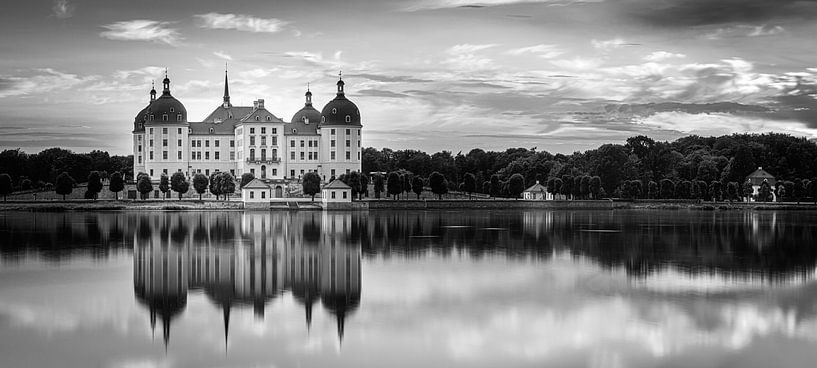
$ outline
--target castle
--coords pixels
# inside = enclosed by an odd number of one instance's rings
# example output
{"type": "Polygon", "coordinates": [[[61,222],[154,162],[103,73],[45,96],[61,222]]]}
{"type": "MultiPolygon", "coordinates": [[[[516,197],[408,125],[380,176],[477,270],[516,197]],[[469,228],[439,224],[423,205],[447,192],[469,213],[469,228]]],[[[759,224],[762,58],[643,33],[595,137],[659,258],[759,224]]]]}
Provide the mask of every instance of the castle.
{"type": "Polygon", "coordinates": [[[134,121],[133,138],[134,175],[141,172],[149,175],[152,180],[158,180],[162,174],[171,175],[176,172],[183,172],[188,178],[199,172],[208,176],[216,172],[229,172],[236,178],[248,172],[275,188],[274,197],[282,197],[281,184],[300,179],[306,172],[316,172],[324,182],[332,177],[361,169],[361,151],[362,127],[359,109],[353,102],[346,98],[342,76],[338,79],[336,96],[319,111],[313,107],[311,90],[307,89],[304,106],[287,123],[267,110],[262,99],[255,100],[252,106],[233,106],[230,101],[227,72],[225,71],[223,102],[201,122],[188,121],[188,114],[184,105],[170,93],[170,78],[165,74],[162,94],[157,98],[155,89],[150,90],[150,103],[138,113],[134,121]]]}

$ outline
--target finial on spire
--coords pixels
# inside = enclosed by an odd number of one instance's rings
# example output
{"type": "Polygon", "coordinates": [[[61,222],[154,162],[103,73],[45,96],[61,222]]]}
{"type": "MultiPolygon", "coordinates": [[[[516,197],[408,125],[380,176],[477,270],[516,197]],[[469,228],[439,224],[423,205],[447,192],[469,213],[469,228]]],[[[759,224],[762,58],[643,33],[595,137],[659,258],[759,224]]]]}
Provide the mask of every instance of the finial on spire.
{"type": "Polygon", "coordinates": [[[343,82],[342,77],[342,71],[339,71],[339,79],[337,83],[337,93],[339,96],[344,94],[344,88],[345,82],[343,82]]]}
{"type": "Polygon", "coordinates": [[[224,86],[223,107],[225,108],[229,108],[232,106],[230,102],[229,90],[228,85],[228,76],[227,63],[225,60],[225,75],[224,86]]]}

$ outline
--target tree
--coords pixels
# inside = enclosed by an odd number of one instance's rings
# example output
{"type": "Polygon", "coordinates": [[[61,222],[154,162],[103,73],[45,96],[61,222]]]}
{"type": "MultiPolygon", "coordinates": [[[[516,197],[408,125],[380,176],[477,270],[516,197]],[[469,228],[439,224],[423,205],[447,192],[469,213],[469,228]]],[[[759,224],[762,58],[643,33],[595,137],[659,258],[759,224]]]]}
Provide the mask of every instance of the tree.
{"type": "Polygon", "coordinates": [[[217,201],[222,193],[222,187],[221,189],[222,184],[221,177],[220,178],[221,172],[215,172],[209,176],[209,189],[210,193],[216,196],[217,201]]]}
{"type": "Polygon", "coordinates": [[[547,179],[545,187],[546,187],[546,191],[552,195],[555,195],[554,188],[554,177],[553,179],[552,177],[547,179]]]}
{"type": "Polygon", "coordinates": [[[3,195],[4,199],[4,203],[6,201],[7,195],[11,193],[12,189],[12,180],[10,175],[5,173],[1,174],[0,175],[0,195],[3,195]]]}
{"type": "Polygon", "coordinates": [[[118,193],[124,189],[124,181],[121,172],[117,171],[110,175],[109,186],[109,190],[115,194],[115,199],[118,200],[118,193]]]}
{"type": "Polygon", "coordinates": [[[393,196],[394,200],[397,200],[397,195],[402,194],[402,181],[399,174],[396,172],[391,172],[388,177],[387,188],[388,194],[393,196]]]}
{"type": "Polygon", "coordinates": [[[810,179],[810,187],[809,192],[811,197],[815,204],[817,204],[817,177],[810,179]]]}
{"type": "Polygon", "coordinates": [[[728,200],[731,202],[739,197],[738,193],[739,191],[739,187],[738,183],[734,182],[729,182],[727,185],[727,192],[728,200]]]}
{"type": "Polygon", "coordinates": [[[170,186],[172,190],[178,193],[179,200],[181,200],[183,195],[188,192],[190,185],[185,176],[182,172],[175,172],[171,177],[170,182],[170,186]]]}
{"type": "Polygon", "coordinates": [[[746,181],[743,185],[742,190],[742,196],[746,198],[747,202],[750,200],[754,192],[754,189],[751,182],[750,181],[746,181]]]}
{"type": "Polygon", "coordinates": [[[659,184],[652,180],[648,182],[648,197],[652,199],[657,199],[659,196],[659,184]]]}
{"type": "Polygon", "coordinates": [[[358,196],[361,190],[360,173],[356,171],[352,171],[343,178],[346,180],[342,180],[351,188],[351,195],[353,199],[358,196]]]}
{"type": "Polygon", "coordinates": [[[476,180],[475,176],[471,173],[466,173],[463,178],[463,190],[468,193],[469,199],[470,200],[473,192],[476,191],[476,180]]]}
{"type": "Polygon", "coordinates": [[[710,183],[709,188],[709,192],[711,200],[715,202],[720,201],[722,198],[722,184],[719,180],[714,180],[710,183]]]}
{"type": "Polygon", "coordinates": [[[62,195],[64,201],[67,194],[68,195],[72,193],[75,181],[67,172],[63,172],[56,177],[56,181],[55,188],[56,194],[62,195]]]}
{"type": "Polygon", "coordinates": [[[240,188],[242,188],[247,184],[254,179],[255,179],[254,174],[253,174],[249,172],[247,173],[242,174],[240,182],[240,188]]]}
{"type": "Polygon", "coordinates": [[[561,178],[554,178],[554,197],[562,193],[563,187],[563,182],[561,178]]]}
{"type": "Polygon", "coordinates": [[[573,183],[574,181],[572,176],[570,175],[563,175],[562,178],[561,193],[565,195],[565,199],[571,199],[571,195],[573,191],[573,183]]]}
{"type": "Polygon", "coordinates": [[[521,194],[525,189],[525,180],[522,175],[517,173],[512,175],[509,179],[508,185],[508,189],[509,193],[514,199],[518,199],[521,194]]]}
{"type": "Polygon", "coordinates": [[[384,179],[382,175],[376,172],[373,176],[373,189],[375,194],[375,198],[378,199],[380,198],[380,193],[384,192],[384,179]]]}
{"type": "Polygon", "coordinates": [[[668,179],[662,179],[660,182],[660,197],[663,199],[669,199],[675,197],[675,183],[668,179]]]}
{"type": "Polygon", "coordinates": [[[676,189],[676,197],[680,199],[690,199],[692,192],[692,183],[687,180],[683,180],[677,184],[676,189]]]}
{"type": "Polygon", "coordinates": [[[411,173],[404,173],[400,175],[401,180],[403,192],[407,194],[411,192],[412,186],[411,188],[412,177],[411,173]]]}
{"type": "Polygon", "coordinates": [[[31,190],[32,188],[32,182],[31,180],[26,178],[26,179],[21,180],[20,187],[20,189],[24,191],[31,190]]]}
{"type": "Polygon", "coordinates": [[[761,183],[759,190],[758,196],[758,200],[764,202],[770,201],[772,197],[770,192],[772,192],[771,187],[768,182],[765,180],[761,183]]]}
{"type": "Polygon", "coordinates": [[[590,180],[590,192],[592,195],[594,200],[595,199],[600,199],[601,189],[601,178],[598,176],[593,176],[590,180]]]}
{"type": "Polygon", "coordinates": [[[360,199],[363,199],[364,196],[367,197],[369,196],[369,190],[368,188],[370,181],[369,177],[365,174],[361,173],[360,178],[360,187],[361,185],[360,194],[360,199]]]}
{"type": "Polygon", "coordinates": [[[100,173],[97,171],[91,171],[88,177],[87,187],[87,191],[90,193],[91,199],[97,200],[98,194],[102,190],[103,186],[100,173]]]}
{"type": "Polygon", "coordinates": [[[411,187],[412,185],[412,191],[416,194],[418,201],[420,198],[420,196],[423,190],[424,183],[422,178],[418,176],[414,176],[412,180],[411,187]]]}
{"type": "Polygon", "coordinates": [[[491,185],[490,181],[484,181],[482,185],[482,191],[484,194],[488,194],[490,197],[491,185]]]}
{"type": "Polygon", "coordinates": [[[139,173],[137,180],[137,191],[140,193],[143,200],[147,199],[148,193],[153,192],[153,185],[149,175],[143,173],[139,173]]]}
{"type": "Polygon", "coordinates": [[[235,179],[230,172],[224,172],[220,173],[218,180],[220,181],[220,190],[222,195],[224,195],[225,199],[229,202],[229,196],[235,192],[236,187],[236,183],[235,179]]]}
{"type": "Polygon", "coordinates": [[[195,190],[199,195],[199,200],[203,199],[202,198],[202,194],[206,192],[209,182],[208,178],[204,174],[198,173],[193,176],[193,186],[195,190]]]}
{"type": "Polygon", "coordinates": [[[442,195],[448,193],[448,184],[446,178],[440,172],[434,171],[429,177],[429,185],[431,189],[432,193],[437,194],[440,201],[442,199],[442,195]]]}
{"type": "Polygon", "coordinates": [[[170,184],[169,177],[164,172],[160,177],[159,189],[163,194],[163,199],[166,199],[170,190],[170,184]]]}
{"type": "Polygon", "coordinates": [[[499,175],[495,174],[490,177],[490,196],[493,197],[497,197],[500,195],[502,186],[501,184],[499,175]]]}
{"type": "Polygon", "coordinates": [[[798,178],[794,180],[793,187],[793,196],[796,200],[798,205],[804,195],[805,188],[803,184],[803,180],[798,178]]]}
{"type": "Polygon", "coordinates": [[[321,189],[320,184],[320,178],[318,174],[314,172],[309,172],[304,175],[302,182],[302,189],[304,194],[311,196],[311,200],[314,201],[315,195],[319,193],[321,189]]]}

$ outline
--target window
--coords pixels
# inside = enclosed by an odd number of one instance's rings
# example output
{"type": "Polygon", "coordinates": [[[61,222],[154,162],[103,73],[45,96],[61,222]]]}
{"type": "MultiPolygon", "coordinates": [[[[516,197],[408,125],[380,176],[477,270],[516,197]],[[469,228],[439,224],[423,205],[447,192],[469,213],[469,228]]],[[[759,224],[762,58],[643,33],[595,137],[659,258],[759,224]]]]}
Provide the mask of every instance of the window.
{"type": "Polygon", "coordinates": [[[295,160],[295,152],[291,152],[291,160],[295,160]]]}
{"type": "Polygon", "coordinates": [[[230,160],[233,161],[235,160],[235,152],[230,152],[230,160]]]}
{"type": "Polygon", "coordinates": [[[263,165],[261,167],[261,178],[264,179],[266,178],[266,167],[267,166],[263,165]]]}
{"type": "Polygon", "coordinates": [[[166,174],[168,173],[168,170],[167,169],[163,169],[163,173],[166,174]]]}
{"type": "Polygon", "coordinates": [[[197,147],[202,147],[202,142],[201,140],[197,140],[197,147]]]}
{"type": "Polygon", "coordinates": [[[289,176],[294,177],[295,175],[295,170],[291,170],[290,174],[292,174],[289,176]]]}
{"type": "Polygon", "coordinates": [[[182,141],[183,140],[179,139],[177,141],[177,147],[181,147],[182,145],[182,141]]]}
{"type": "Polygon", "coordinates": [[[350,153],[348,150],[346,153],[346,160],[350,160],[350,153]]]}
{"type": "Polygon", "coordinates": [[[335,191],[331,191],[331,198],[334,199],[336,198],[336,193],[335,191]]]}
{"type": "Polygon", "coordinates": [[[305,159],[305,154],[304,152],[300,152],[300,159],[303,160],[305,159]]]}
{"type": "Polygon", "coordinates": [[[308,159],[311,160],[313,159],[312,152],[308,152],[308,159]]]}
{"type": "Polygon", "coordinates": [[[311,149],[312,145],[313,141],[312,143],[311,139],[308,143],[308,147],[310,147],[311,149]]]}
{"type": "Polygon", "coordinates": [[[261,129],[261,134],[266,134],[266,129],[267,128],[263,127],[261,129]]]}
{"type": "Polygon", "coordinates": [[[154,132],[153,128],[149,128],[149,134],[151,134],[151,136],[154,132]]]}
{"type": "Polygon", "coordinates": [[[262,199],[266,198],[265,196],[266,192],[264,191],[261,192],[261,197],[262,199]]]}
{"type": "Polygon", "coordinates": [[[336,171],[335,169],[331,169],[331,174],[329,175],[334,176],[336,175],[336,171]]]}
{"type": "Polygon", "coordinates": [[[212,133],[210,134],[214,133],[214,128],[210,127],[212,128],[209,128],[209,133],[212,133]]]}
{"type": "Polygon", "coordinates": [[[278,175],[277,173],[277,169],[275,168],[272,169],[272,174],[273,176],[277,176],[278,175]]]}
{"type": "Polygon", "coordinates": [[[272,134],[277,134],[277,128],[272,128],[271,131],[272,134]]]}
{"type": "Polygon", "coordinates": [[[295,146],[295,140],[291,140],[290,142],[290,146],[294,148],[295,146]]]}
{"type": "Polygon", "coordinates": [[[350,115],[346,115],[345,120],[345,122],[349,123],[350,121],[351,123],[351,117],[350,115]]]}
{"type": "Polygon", "coordinates": [[[220,147],[220,140],[216,139],[214,142],[214,146],[216,147],[220,147]]]}
{"type": "Polygon", "coordinates": [[[141,164],[142,162],[142,158],[140,155],[138,158],[138,163],[141,164]]]}
{"type": "Polygon", "coordinates": [[[209,152],[205,152],[205,160],[209,160],[210,158],[210,152],[208,151],[209,152]]]}
{"type": "Polygon", "coordinates": [[[177,159],[180,160],[182,159],[182,153],[181,151],[177,151],[177,159]]]}
{"type": "Polygon", "coordinates": [[[181,135],[182,133],[182,128],[177,128],[177,134],[181,135]]]}
{"type": "Polygon", "coordinates": [[[300,147],[304,147],[305,145],[304,140],[301,140],[300,143],[300,147]]]}
{"type": "Polygon", "coordinates": [[[351,130],[350,129],[346,129],[345,132],[346,135],[350,135],[351,134],[351,130]]]}
{"type": "Polygon", "coordinates": [[[335,135],[336,133],[335,129],[331,129],[330,132],[331,135],[335,135]]]}
{"type": "Polygon", "coordinates": [[[336,145],[336,140],[332,139],[330,142],[330,147],[335,147],[336,145]]]}
{"type": "Polygon", "coordinates": [[[350,147],[351,146],[350,141],[348,138],[345,142],[346,143],[346,147],[350,147]]]}
{"type": "Polygon", "coordinates": [[[153,141],[154,143],[153,139],[150,139],[149,142],[149,147],[153,147],[154,146],[153,141]]]}
{"type": "Polygon", "coordinates": [[[207,140],[205,142],[205,147],[210,147],[210,142],[211,141],[207,140]]]}
{"type": "Polygon", "coordinates": [[[250,128],[250,134],[255,134],[255,128],[250,128]]]}
{"type": "Polygon", "coordinates": [[[272,136],[271,138],[272,140],[271,145],[273,146],[277,146],[277,136],[272,136]]]}
{"type": "Polygon", "coordinates": [[[152,160],[154,159],[154,153],[155,152],[151,151],[149,153],[149,159],[152,160]]]}
{"type": "Polygon", "coordinates": [[[235,142],[234,140],[230,140],[230,147],[235,147],[235,142]]]}
{"type": "Polygon", "coordinates": [[[168,134],[168,129],[166,128],[162,128],[162,134],[168,134]]]}
{"type": "Polygon", "coordinates": [[[182,114],[177,114],[177,121],[181,121],[183,120],[182,118],[182,114]]]}
{"type": "Polygon", "coordinates": [[[336,153],[335,151],[331,151],[331,160],[335,160],[336,158],[336,153]]]}
{"type": "Polygon", "coordinates": [[[250,149],[250,161],[255,161],[255,149],[250,149]]]}
{"type": "Polygon", "coordinates": [[[162,145],[163,147],[167,147],[168,145],[168,141],[167,139],[163,139],[163,143],[162,145]]]}
{"type": "Polygon", "coordinates": [[[266,145],[266,136],[261,136],[261,145],[264,146],[266,145]]]}
{"type": "Polygon", "coordinates": [[[250,136],[250,145],[255,145],[255,136],[250,136]]]}
{"type": "Polygon", "coordinates": [[[168,121],[168,114],[163,114],[162,116],[162,120],[164,121],[168,121]]]}
{"type": "Polygon", "coordinates": [[[170,110],[170,112],[175,112],[175,111],[174,107],[171,107],[170,110]]]}
{"type": "Polygon", "coordinates": [[[357,160],[358,160],[362,159],[360,157],[361,155],[359,151],[357,154],[357,160]]]}
{"type": "Polygon", "coordinates": [[[230,172],[232,176],[235,176],[235,170],[233,169],[231,169],[230,172]]]}
{"type": "Polygon", "coordinates": [[[214,158],[215,160],[219,160],[220,158],[220,152],[216,151],[215,153],[214,151],[214,158]]]}
{"type": "Polygon", "coordinates": [[[250,172],[254,177],[255,173],[255,170],[256,169],[252,168],[251,167],[250,172]]]}
{"type": "Polygon", "coordinates": [[[343,196],[342,195],[343,199],[346,199],[347,197],[347,192],[345,191],[342,192],[343,196]]]}
{"type": "Polygon", "coordinates": [[[258,116],[256,116],[255,119],[256,121],[260,121],[260,117],[258,116]]]}
{"type": "Polygon", "coordinates": [[[200,160],[202,159],[201,152],[197,152],[197,159],[200,160]]]}
{"type": "Polygon", "coordinates": [[[210,177],[208,176],[210,176],[210,171],[211,170],[207,169],[205,171],[206,176],[210,177]]]}
{"type": "Polygon", "coordinates": [[[137,146],[137,151],[140,152],[142,152],[142,146],[140,145],[137,146]]]}
{"type": "Polygon", "coordinates": [[[266,149],[263,149],[262,147],[261,152],[261,160],[264,161],[266,160],[266,149]]]}
{"type": "Polygon", "coordinates": [[[337,113],[337,109],[335,108],[332,109],[332,114],[336,114],[337,113]]]}
{"type": "Polygon", "coordinates": [[[359,139],[357,142],[357,147],[360,148],[361,147],[361,143],[359,139]]]}
{"type": "Polygon", "coordinates": [[[359,128],[357,131],[357,135],[359,136],[361,132],[361,131],[359,128]]]}
{"type": "Polygon", "coordinates": [[[153,169],[150,169],[150,176],[153,176],[154,174],[154,173],[153,169]]]}
{"type": "Polygon", "coordinates": [[[250,191],[250,197],[251,199],[254,198],[254,191],[250,191]]]}

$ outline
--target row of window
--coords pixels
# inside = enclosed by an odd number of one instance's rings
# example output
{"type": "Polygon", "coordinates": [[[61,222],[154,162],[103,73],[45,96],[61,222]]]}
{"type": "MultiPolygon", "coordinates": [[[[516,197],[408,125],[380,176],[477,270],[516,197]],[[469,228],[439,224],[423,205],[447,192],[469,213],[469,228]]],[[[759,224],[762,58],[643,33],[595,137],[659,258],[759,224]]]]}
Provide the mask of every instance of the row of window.
{"type": "MultiPolygon", "coordinates": [[[[276,135],[272,135],[274,136],[271,136],[271,145],[273,146],[277,146],[278,144],[278,138],[276,135]]],[[[267,136],[260,136],[260,145],[262,146],[266,146],[267,144],[267,136]]],[[[248,138],[250,139],[250,143],[248,143],[252,146],[255,146],[256,138],[256,136],[252,135],[248,138]]],[[[238,141],[241,142],[241,140],[238,141]]]]}
{"type": "MultiPolygon", "coordinates": [[[[260,134],[266,134],[267,130],[266,127],[261,127],[260,130],[260,134]]],[[[248,129],[250,129],[250,134],[255,134],[256,130],[256,128],[252,127],[248,129]]],[[[271,128],[271,134],[277,134],[277,128],[271,128]]],[[[237,134],[241,134],[241,130],[239,130],[238,129],[237,134]]]]}
{"type": "MultiPolygon", "coordinates": [[[[192,140],[191,143],[191,147],[202,147],[202,140],[192,140]]],[[[216,139],[213,142],[214,147],[220,147],[220,140],[216,139]]],[[[210,140],[204,140],[204,147],[210,147],[210,140]]],[[[235,141],[230,139],[229,144],[231,148],[235,147],[235,141]]],[[[181,140],[178,141],[181,142],[181,140]]]]}

